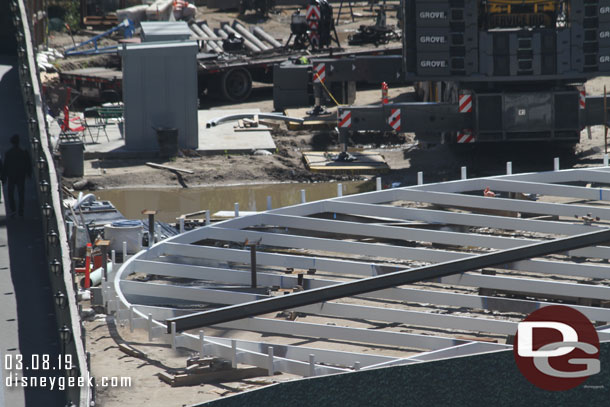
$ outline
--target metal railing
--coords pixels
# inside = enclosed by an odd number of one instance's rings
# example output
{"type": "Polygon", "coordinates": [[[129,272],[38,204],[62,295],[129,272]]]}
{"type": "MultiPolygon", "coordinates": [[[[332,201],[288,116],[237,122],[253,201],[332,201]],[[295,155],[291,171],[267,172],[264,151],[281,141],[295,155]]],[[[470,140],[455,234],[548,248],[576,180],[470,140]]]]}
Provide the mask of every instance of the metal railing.
{"type": "MultiPolygon", "coordinates": [[[[53,160],[51,144],[44,112],[40,80],[37,68],[28,12],[23,0],[10,0],[10,6],[16,31],[19,76],[29,132],[28,145],[32,159],[34,179],[36,183],[46,249],[46,257],[54,299],[57,327],[63,353],[72,355],[73,367],[64,371],[65,377],[87,377],[89,373],[84,343],[84,329],[80,319],[76,295],[76,289],[63,214],[60,191],[61,183],[53,160]]],[[[87,386],[81,387],[66,387],[67,406],[89,406],[93,397],[92,389],[87,386]]]]}

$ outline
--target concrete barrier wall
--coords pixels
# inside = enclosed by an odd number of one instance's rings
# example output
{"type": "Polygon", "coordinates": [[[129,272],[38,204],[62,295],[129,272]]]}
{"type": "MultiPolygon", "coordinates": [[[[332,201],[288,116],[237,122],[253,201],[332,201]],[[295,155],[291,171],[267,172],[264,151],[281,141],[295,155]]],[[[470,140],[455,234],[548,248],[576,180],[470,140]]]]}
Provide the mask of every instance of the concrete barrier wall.
{"type": "Polygon", "coordinates": [[[406,406],[583,406],[607,406],[610,402],[610,343],[604,343],[600,352],[601,372],[587,379],[585,383],[571,390],[554,392],[542,390],[531,384],[522,376],[515,363],[512,350],[488,354],[343,374],[287,382],[198,405],[207,407],[280,406],[302,407],[309,406],[339,407],[406,406]]]}
{"type": "MultiPolygon", "coordinates": [[[[38,186],[38,202],[48,202],[52,208],[50,216],[46,216],[40,207],[46,247],[48,271],[50,275],[52,293],[63,293],[68,302],[62,307],[54,300],[58,330],[67,328],[68,340],[65,344],[65,353],[72,355],[74,367],[68,371],[64,371],[66,377],[85,377],[89,375],[84,346],[84,333],[79,315],[67,236],[63,216],[61,196],[61,182],[53,160],[51,143],[47,131],[47,125],[43,109],[41,86],[35,58],[35,52],[28,14],[23,0],[8,0],[16,32],[19,76],[28,124],[29,136],[29,148],[32,158],[34,180],[38,186]]],[[[68,406],[74,405],[81,407],[89,406],[92,396],[92,388],[75,386],[66,388],[66,397],[69,401],[68,406]]]]}

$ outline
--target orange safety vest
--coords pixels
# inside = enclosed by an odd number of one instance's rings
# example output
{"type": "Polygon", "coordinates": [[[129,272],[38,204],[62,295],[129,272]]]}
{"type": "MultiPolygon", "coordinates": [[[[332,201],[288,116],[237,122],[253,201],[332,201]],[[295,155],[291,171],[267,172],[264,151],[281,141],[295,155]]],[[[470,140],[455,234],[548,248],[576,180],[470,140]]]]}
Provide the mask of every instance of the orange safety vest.
{"type": "Polygon", "coordinates": [[[174,10],[181,11],[182,9],[187,7],[189,3],[183,0],[174,0],[173,5],[174,10]]]}

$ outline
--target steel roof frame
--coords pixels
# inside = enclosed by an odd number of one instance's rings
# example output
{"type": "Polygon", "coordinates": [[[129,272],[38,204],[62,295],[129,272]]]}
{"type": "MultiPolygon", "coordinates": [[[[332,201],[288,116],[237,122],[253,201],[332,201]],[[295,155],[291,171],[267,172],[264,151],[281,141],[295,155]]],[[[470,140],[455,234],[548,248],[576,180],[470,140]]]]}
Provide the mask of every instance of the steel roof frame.
{"type": "Polygon", "coordinates": [[[610,248],[600,245],[608,240],[610,211],[610,168],[605,167],[489,177],[428,184],[335,198],[278,209],[246,217],[240,217],[195,230],[160,243],[130,258],[102,288],[109,309],[133,328],[147,329],[150,341],[158,337],[176,346],[232,360],[233,365],[243,363],[283,372],[309,376],[422,361],[437,358],[506,349],[506,345],[477,342],[476,334],[511,335],[520,317],[536,309],[572,299],[576,308],[595,321],[610,322],[610,309],[599,306],[599,301],[610,301],[610,289],[603,280],[610,280],[610,248]],[[280,308],[308,315],[370,323],[398,323],[424,330],[424,334],[297,321],[265,317],[233,318],[214,326],[218,328],[250,331],[290,337],[322,338],[354,344],[369,343],[411,352],[415,349],[434,350],[409,357],[333,350],[267,342],[248,341],[184,332],[175,323],[191,318],[181,306],[185,302],[206,307],[251,305],[255,307],[263,301],[277,302],[319,291],[325,293],[349,284],[366,287],[353,297],[365,303],[326,301],[280,308]],[[548,257],[539,254],[493,265],[496,275],[481,274],[478,259],[535,246],[552,246],[561,241],[579,241],[584,236],[602,235],[597,241],[548,257]],[[440,277],[427,283],[404,286],[399,280],[384,287],[366,288],[369,280],[381,279],[412,267],[449,267],[464,262],[471,264],[465,273],[440,277]],[[303,292],[279,297],[246,292],[250,281],[250,251],[241,249],[246,241],[257,242],[257,275],[260,286],[294,290],[301,280],[303,292]],[[439,314],[420,310],[429,307],[463,307],[474,310],[509,312],[510,317],[439,314]],[[190,279],[191,284],[138,282],[128,280],[133,272],[190,279]],[[542,194],[544,201],[483,197],[481,190],[488,186],[504,193],[542,194]],[[473,294],[475,288],[520,294],[516,297],[473,294]],[[508,217],[501,212],[552,215],[552,219],[508,217]],[[477,228],[501,229],[520,236],[486,235],[477,228]],[[603,219],[590,225],[577,218],[589,215],[603,219]],[[309,270],[302,280],[285,269],[309,270]],[[609,188],[569,185],[574,183],[601,184],[609,188]],[[155,303],[175,304],[173,308],[155,307],[155,303]],[[446,336],[453,331],[469,337],[446,336]],[[454,231],[456,225],[469,230],[454,231]],[[379,307],[379,301],[393,302],[379,307]],[[430,245],[450,245],[441,249],[430,245]]]}

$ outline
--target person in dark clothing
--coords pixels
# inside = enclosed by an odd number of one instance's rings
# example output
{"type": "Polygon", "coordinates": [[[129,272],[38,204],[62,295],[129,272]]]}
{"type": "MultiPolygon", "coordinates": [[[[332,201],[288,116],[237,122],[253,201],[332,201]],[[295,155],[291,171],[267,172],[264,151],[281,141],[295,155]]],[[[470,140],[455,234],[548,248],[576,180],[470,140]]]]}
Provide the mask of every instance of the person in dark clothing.
{"type": "Polygon", "coordinates": [[[19,135],[16,134],[11,137],[10,141],[13,147],[5,153],[4,163],[2,171],[2,181],[7,182],[9,207],[11,212],[11,217],[15,216],[16,209],[14,193],[16,187],[18,194],[19,203],[18,214],[23,218],[25,205],[24,196],[25,179],[31,177],[31,165],[29,153],[19,147],[19,135]]]}

